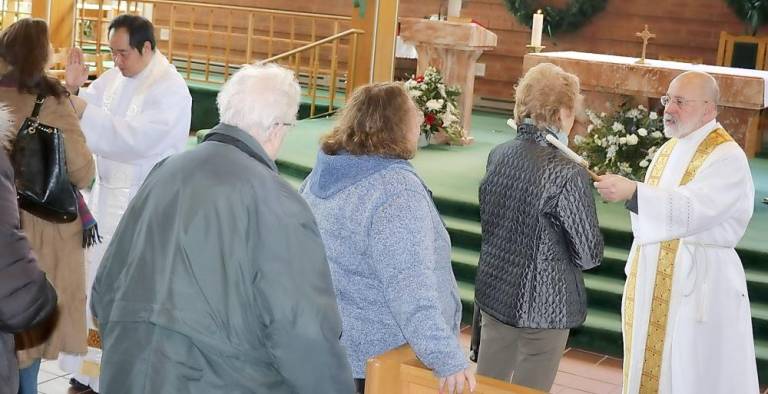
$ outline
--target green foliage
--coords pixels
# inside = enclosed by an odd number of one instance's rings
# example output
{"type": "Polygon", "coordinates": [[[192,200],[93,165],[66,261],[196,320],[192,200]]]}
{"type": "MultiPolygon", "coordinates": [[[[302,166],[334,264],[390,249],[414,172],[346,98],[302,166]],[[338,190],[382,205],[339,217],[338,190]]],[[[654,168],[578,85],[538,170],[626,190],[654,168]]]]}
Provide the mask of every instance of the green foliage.
{"type": "Polygon", "coordinates": [[[542,1],[522,0],[505,0],[508,7],[520,23],[531,28],[532,22],[532,15],[540,8],[544,14],[544,29],[550,37],[562,33],[571,32],[579,29],[585,24],[595,15],[601,12],[606,7],[607,0],[571,0],[563,10],[546,5],[542,6],[537,6],[542,1]]]}
{"type": "Polygon", "coordinates": [[[747,29],[749,34],[754,35],[759,27],[766,24],[768,21],[768,0],[725,0],[738,17],[747,23],[747,29]]]}

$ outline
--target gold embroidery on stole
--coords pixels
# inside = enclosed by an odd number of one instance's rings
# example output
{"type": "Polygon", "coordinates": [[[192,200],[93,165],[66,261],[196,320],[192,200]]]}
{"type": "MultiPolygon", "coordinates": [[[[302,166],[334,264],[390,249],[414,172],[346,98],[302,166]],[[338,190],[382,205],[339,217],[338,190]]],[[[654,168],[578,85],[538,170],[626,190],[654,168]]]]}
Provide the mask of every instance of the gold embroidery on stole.
{"type": "MultiPolygon", "coordinates": [[[[662,360],[671,294],[675,260],[679,246],[679,238],[661,243],[656,270],[656,274],[647,335],[639,393],[658,393],[662,360]]],[[[628,393],[628,388],[631,354],[637,272],[641,247],[637,245],[627,281],[627,289],[624,301],[623,325],[624,331],[624,393],[628,393]]],[[[717,128],[711,132],[699,145],[680,182],[681,187],[692,180],[704,162],[716,147],[725,142],[732,141],[731,137],[723,128],[717,128]]],[[[645,183],[651,186],[657,186],[665,169],[672,151],[678,140],[673,138],[663,145],[658,158],[645,183]]]]}

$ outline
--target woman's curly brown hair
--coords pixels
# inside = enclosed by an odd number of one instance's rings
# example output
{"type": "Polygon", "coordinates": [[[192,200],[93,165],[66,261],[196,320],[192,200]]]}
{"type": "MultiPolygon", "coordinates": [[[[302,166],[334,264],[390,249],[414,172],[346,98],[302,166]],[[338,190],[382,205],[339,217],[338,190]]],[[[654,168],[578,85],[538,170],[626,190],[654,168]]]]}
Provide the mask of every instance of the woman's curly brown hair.
{"type": "Polygon", "coordinates": [[[353,155],[379,155],[405,159],[410,159],[415,155],[416,147],[410,144],[407,137],[409,123],[409,112],[413,110],[413,104],[402,83],[389,82],[369,84],[356,89],[347,102],[333,130],[321,138],[321,148],[326,154],[335,155],[344,150],[353,155]]]}

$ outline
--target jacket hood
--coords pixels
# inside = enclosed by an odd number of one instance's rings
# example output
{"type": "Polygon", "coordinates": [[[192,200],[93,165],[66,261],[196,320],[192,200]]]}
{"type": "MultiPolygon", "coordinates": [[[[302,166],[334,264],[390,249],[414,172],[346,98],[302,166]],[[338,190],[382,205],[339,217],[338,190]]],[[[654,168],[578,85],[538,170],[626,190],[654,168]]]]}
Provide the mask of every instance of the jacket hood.
{"type": "Polygon", "coordinates": [[[312,181],[310,187],[310,192],[319,198],[329,198],[364,179],[385,169],[395,166],[401,167],[414,173],[413,167],[407,160],[374,155],[354,155],[344,152],[333,155],[326,154],[321,150],[318,154],[315,166],[312,172],[312,181]]]}

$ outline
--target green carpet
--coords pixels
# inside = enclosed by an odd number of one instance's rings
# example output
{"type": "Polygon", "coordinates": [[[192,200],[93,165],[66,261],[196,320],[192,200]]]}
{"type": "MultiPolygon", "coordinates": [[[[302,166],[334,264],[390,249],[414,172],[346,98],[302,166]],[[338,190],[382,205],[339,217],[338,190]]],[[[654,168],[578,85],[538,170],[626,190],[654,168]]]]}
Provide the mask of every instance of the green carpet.
{"type": "MultiPolygon", "coordinates": [[[[216,102],[216,97],[221,87],[220,84],[198,81],[186,81],[192,97],[192,113],[191,130],[209,129],[217,124],[219,119],[216,102]]],[[[329,96],[328,90],[318,88],[318,96],[315,103],[315,114],[323,114],[329,111],[330,100],[321,96],[329,96]]],[[[302,86],[302,91],[301,104],[298,116],[299,119],[304,119],[310,116],[311,99],[308,95],[308,89],[302,86]]],[[[345,96],[343,92],[337,92],[336,96],[333,104],[337,107],[344,102],[345,96]]],[[[203,78],[203,74],[196,72],[195,77],[201,79],[203,78]]]]}

